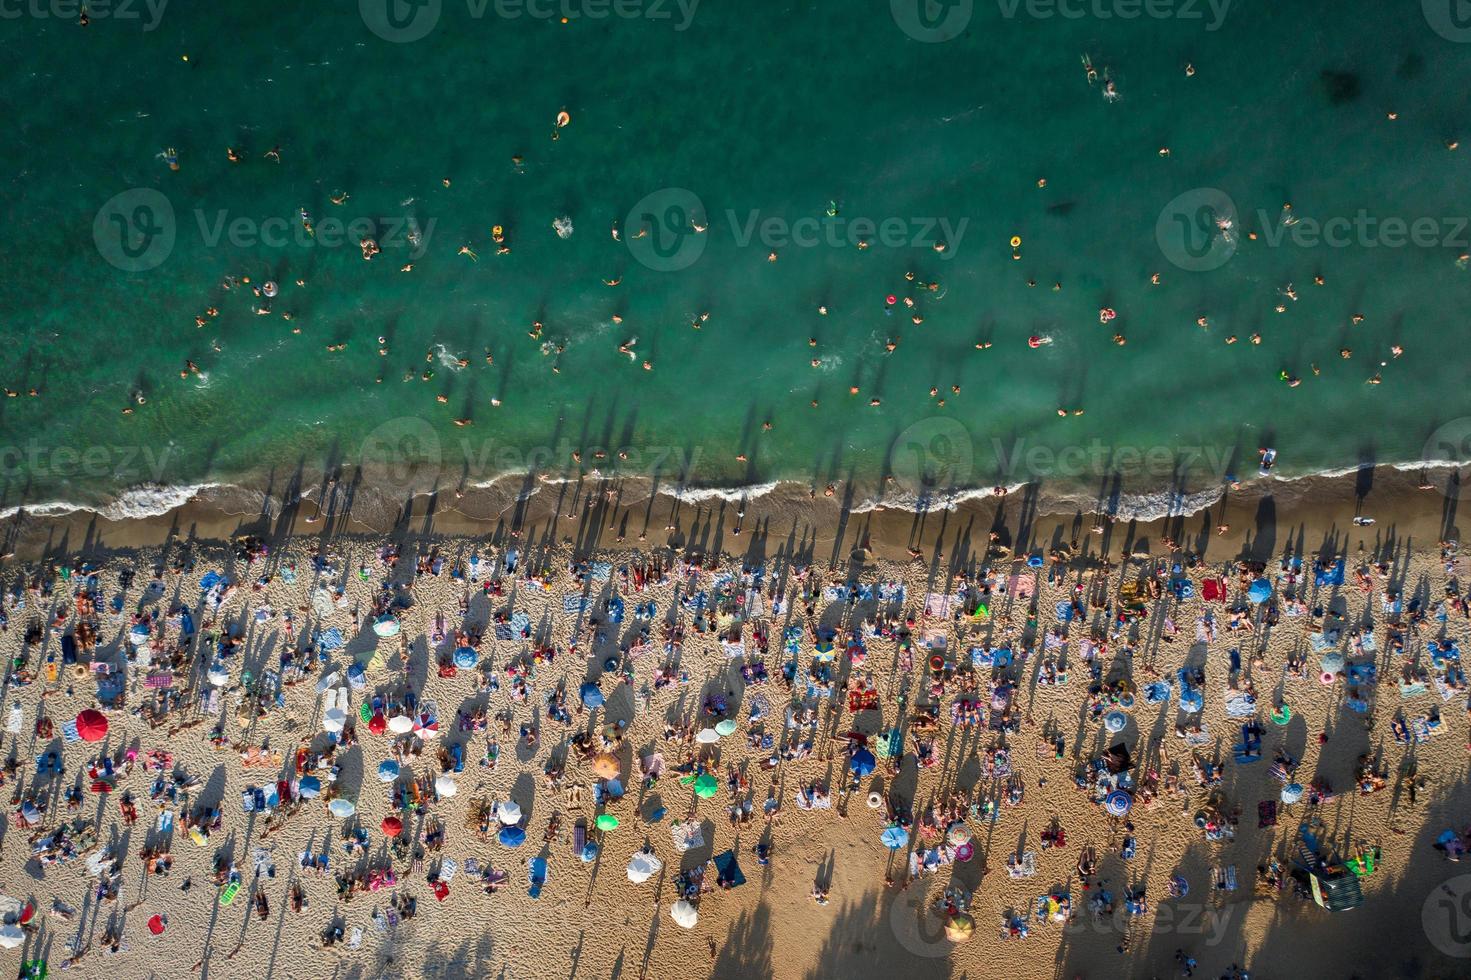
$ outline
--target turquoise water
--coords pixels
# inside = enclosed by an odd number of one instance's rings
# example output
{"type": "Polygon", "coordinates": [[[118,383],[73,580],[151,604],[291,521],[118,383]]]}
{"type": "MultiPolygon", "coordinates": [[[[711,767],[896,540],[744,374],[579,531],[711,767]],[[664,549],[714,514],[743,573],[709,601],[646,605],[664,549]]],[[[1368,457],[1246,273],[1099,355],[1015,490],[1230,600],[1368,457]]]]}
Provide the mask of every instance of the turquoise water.
{"type": "Polygon", "coordinates": [[[900,30],[887,0],[699,4],[684,31],[674,19],[510,20],[447,0],[425,39],[393,44],[370,32],[355,4],[171,4],[155,22],[96,16],[88,28],[50,15],[0,18],[5,108],[0,379],[22,396],[0,402],[4,503],[103,499],[135,484],[251,480],[329,461],[390,463],[395,452],[432,455],[443,481],[478,480],[540,462],[559,472],[595,465],[678,475],[703,485],[894,475],[978,485],[1038,478],[1097,482],[1118,448],[1130,487],[1163,485],[1177,453],[1198,486],[1253,466],[1257,446],[1275,443],[1287,474],[1421,458],[1433,429],[1471,413],[1460,357],[1471,274],[1458,268],[1471,144],[1449,153],[1445,140],[1471,136],[1461,86],[1471,47],[1439,35],[1416,5],[1235,2],[1215,31],[1202,19],[1039,18],[978,2],[962,35],[945,43],[919,43],[900,30]],[[1168,201],[1200,188],[1219,188],[1236,206],[1234,255],[1210,272],[1178,268],[1155,232],[1168,201]],[[1361,233],[1346,247],[1265,241],[1286,201],[1301,221],[1357,216],[1437,220],[1437,245],[1394,248],[1361,233]],[[687,269],[648,268],[626,220],[639,200],[673,187],[696,194],[710,229],[700,237],[659,232],[663,248],[704,247],[687,269]],[[126,191],[125,225],[140,188],[161,192],[173,213],[174,243],[154,269],[122,271],[109,199],[126,191]],[[839,244],[778,247],[740,237],[748,221],[827,219],[839,244]],[[328,218],[374,220],[384,253],[365,263],[352,233],[335,245],[295,233],[304,206],[322,231],[328,218]],[[858,250],[852,220],[901,220],[901,241],[858,250]],[[267,317],[247,287],[221,290],[227,275],[281,284],[267,317]],[[1080,66],[1085,52],[1123,96],[1110,105],[1080,66]],[[924,323],[885,309],[887,295],[915,297],[924,323]],[[438,346],[471,362],[463,371],[425,360],[438,346]],[[289,233],[276,245],[250,237],[269,218],[289,233]],[[422,255],[405,242],[407,217],[423,231],[422,255]],[[492,225],[504,225],[512,253],[496,256],[492,225]],[[931,249],[939,220],[952,230],[944,254],[931,249]],[[214,237],[221,214],[246,233],[214,237]],[[576,230],[564,241],[551,228],[565,214],[576,230]],[[634,362],[616,347],[636,335],[634,362]],[[560,109],[572,122],[550,139],[560,109]]]}

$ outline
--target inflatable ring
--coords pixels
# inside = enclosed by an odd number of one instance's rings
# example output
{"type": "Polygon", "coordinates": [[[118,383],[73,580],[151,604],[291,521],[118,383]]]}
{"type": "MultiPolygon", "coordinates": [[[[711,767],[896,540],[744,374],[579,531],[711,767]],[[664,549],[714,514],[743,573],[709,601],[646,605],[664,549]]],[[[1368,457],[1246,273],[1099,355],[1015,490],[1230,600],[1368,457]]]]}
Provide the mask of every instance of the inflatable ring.
{"type": "Polygon", "coordinates": [[[1020,236],[1015,235],[1010,239],[1010,243],[1012,248],[1018,248],[1022,244],[1022,240],[1020,236]]]}
{"type": "Polygon", "coordinates": [[[883,803],[883,798],[879,792],[873,791],[868,794],[867,801],[867,805],[872,809],[878,809],[882,807],[883,803]]]}
{"type": "Polygon", "coordinates": [[[1331,685],[1336,681],[1336,673],[1324,670],[1320,675],[1320,683],[1326,686],[1331,685]]]}
{"type": "Polygon", "coordinates": [[[1278,725],[1286,725],[1291,719],[1293,715],[1290,706],[1283,702],[1280,707],[1272,712],[1270,717],[1273,722],[1278,725]]]}
{"type": "Polygon", "coordinates": [[[940,654],[934,654],[929,659],[929,665],[932,671],[936,673],[940,673],[944,670],[946,662],[944,656],[940,654]]]}
{"type": "Polygon", "coordinates": [[[74,681],[81,681],[86,679],[89,673],[87,668],[81,664],[74,664],[69,668],[68,673],[69,677],[74,681]]]}

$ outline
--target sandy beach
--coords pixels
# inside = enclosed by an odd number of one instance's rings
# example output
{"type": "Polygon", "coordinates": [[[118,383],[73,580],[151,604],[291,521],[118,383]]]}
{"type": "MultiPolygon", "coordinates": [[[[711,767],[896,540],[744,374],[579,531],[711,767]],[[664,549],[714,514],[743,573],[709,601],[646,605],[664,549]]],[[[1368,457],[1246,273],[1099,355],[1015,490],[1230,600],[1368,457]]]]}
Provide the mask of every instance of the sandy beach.
{"type": "Polygon", "coordinates": [[[157,542],[139,528],[25,524],[5,572],[9,803],[0,855],[0,892],[35,908],[10,958],[114,976],[315,976],[822,977],[907,970],[925,976],[1176,976],[1194,959],[1196,975],[1454,976],[1466,968],[1456,903],[1471,883],[1433,844],[1465,830],[1466,697],[1448,649],[1468,634],[1454,549],[1442,550],[1443,495],[1385,498],[1372,526],[1352,526],[1353,502],[1261,520],[1260,502],[1151,527],[1021,513],[1011,498],[986,504],[989,513],[870,514],[794,528],[750,503],[735,535],[736,504],[654,508],[656,545],[621,527],[606,487],[590,485],[559,505],[570,518],[464,525],[420,505],[385,534],[289,523],[279,506],[222,531],[223,515],[169,515],[157,542]],[[1290,875],[1301,824],[1345,861],[1370,854],[1361,908],[1328,913],[1290,875]],[[1129,753],[1128,814],[1113,818],[1099,803],[1094,779],[1113,745],[1129,753]],[[107,720],[101,741],[70,740],[64,726],[90,708],[107,720]],[[515,803],[525,843],[502,843],[498,804],[515,803]],[[964,942],[946,938],[945,890],[972,930],[964,942]],[[1258,757],[1233,758],[1243,724],[1257,727],[1258,757]],[[1343,584],[1317,584],[1315,571],[1343,558],[1343,584]],[[698,910],[692,929],[670,915],[682,895],[698,910]],[[1272,595],[1258,604],[1245,595],[1260,574],[1272,595]],[[327,856],[327,871],[302,866],[302,853],[327,856]],[[535,858],[546,861],[545,884],[532,888],[535,858]],[[1179,710],[1193,688],[1202,710],[1179,710]]]}

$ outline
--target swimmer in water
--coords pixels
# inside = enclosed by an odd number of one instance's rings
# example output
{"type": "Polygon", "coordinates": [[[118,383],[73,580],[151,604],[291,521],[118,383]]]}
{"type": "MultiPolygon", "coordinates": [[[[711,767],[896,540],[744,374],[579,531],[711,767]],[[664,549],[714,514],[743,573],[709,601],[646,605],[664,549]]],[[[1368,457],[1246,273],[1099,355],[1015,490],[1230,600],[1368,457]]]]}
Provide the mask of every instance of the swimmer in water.
{"type": "Polygon", "coordinates": [[[1044,335],[1034,335],[1028,338],[1028,346],[1033,349],[1048,345],[1052,343],[1052,337],[1044,335]]]}
{"type": "Polygon", "coordinates": [[[338,190],[329,195],[330,202],[334,205],[341,206],[348,200],[350,195],[345,191],[338,190]]]}
{"type": "Polygon", "coordinates": [[[1087,82],[1090,86],[1094,84],[1098,81],[1098,73],[1092,63],[1089,55],[1083,53],[1081,60],[1087,82]]]}
{"type": "Polygon", "coordinates": [[[178,171],[180,168],[177,151],[172,146],[157,155],[158,158],[163,159],[171,171],[178,171]]]}
{"type": "Polygon", "coordinates": [[[478,255],[471,249],[469,245],[465,245],[460,247],[457,254],[462,255],[466,255],[474,261],[478,262],[478,255]]]}
{"type": "Polygon", "coordinates": [[[281,161],[281,150],[279,144],[265,153],[263,157],[279,164],[281,161]]]}
{"type": "Polygon", "coordinates": [[[232,147],[227,147],[227,158],[230,163],[239,163],[241,159],[236,150],[232,147]]]}

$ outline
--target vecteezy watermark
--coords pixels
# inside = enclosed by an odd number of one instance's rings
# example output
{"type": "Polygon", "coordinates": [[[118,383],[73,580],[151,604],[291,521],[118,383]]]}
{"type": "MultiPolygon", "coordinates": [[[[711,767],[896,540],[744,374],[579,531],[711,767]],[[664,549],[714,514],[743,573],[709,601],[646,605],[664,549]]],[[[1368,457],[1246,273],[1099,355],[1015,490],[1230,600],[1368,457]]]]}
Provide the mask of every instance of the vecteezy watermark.
{"type": "MultiPolygon", "coordinates": [[[[464,0],[468,17],[477,21],[490,17],[506,21],[530,20],[534,21],[572,23],[583,20],[600,21],[612,19],[668,22],[676,32],[687,31],[692,24],[701,0],[464,0]]],[[[373,34],[391,43],[410,43],[427,37],[439,24],[446,0],[359,0],[359,12],[364,23],[373,34]]]]}
{"type": "MultiPolygon", "coordinates": [[[[428,247],[437,219],[429,218],[422,225],[411,215],[342,218],[332,215],[316,222],[304,208],[293,216],[231,215],[228,211],[195,209],[181,228],[196,231],[201,244],[212,249],[224,244],[237,248],[334,248],[357,245],[367,260],[385,249],[405,249],[410,260],[421,257],[428,247]]],[[[181,230],[180,220],[167,196],[152,188],[136,188],[116,194],[95,215],[93,226],[94,241],[101,256],[113,266],[127,272],[151,271],[167,260],[176,245],[181,230]]]]}
{"type": "Polygon", "coordinates": [[[955,418],[935,417],[915,422],[898,435],[890,446],[887,471],[906,487],[939,492],[969,487],[972,477],[993,477],[1007,485],[1047,480],[1075,481],[1116,476],[1126,481],[1166,482],[1184,475],[1205,476],[1218,480],[1227,480],[1235,453],[1235,446],[1159,444],[1148,446],[1105,443],[1102,439],[1064,445],[1030,444],[1023,438],[1010,443],[995,437],[986,445],[978,445],[967,428],[955,418]]]}
{"type": "Polygon", "coordinates": [[[702,448],[658,445],[580,445],[563,438],[556,446],[522,446],[464,434],[446,440],[429,420],[412,416],[393,419],[379,425],[362,441],[356,461],[369,481],[418,493],[433,491],[449,478],[473,484],[507,474],[540,473],[548,474],[583,473],[660,476],[684,482],[692,479],[702,454],[702,448]]]}
{"type": "Polygon", "coordinates": [[[141,272],[150,270],[162,264],[173,250],[177,231],[174,210],[169,200],[161,192],[147,188],[133,188],[113,196],[97,212],[93,225],[94,242],[101,256],[116,268],[126,272],[141,272]]]}
{"type": "Polygon", "coordinates": [[[1161,20],[1204,21],[1206,32],[1214,32],[1222,26],[1232,0],[997,0],[1003,18],[1010,20],[1020,17],[1041,20],[1057,19],[1070,20],[1092,19],[1104,21],[1115,20],[1128,21],[1144,19],[1161,20]]]}
{"type": "Polygon", "coordinates": [[[1153,935],[1167,935],[1198,938],[1201,945],[1214,948],[1223,942],[1234,914],[1233,907],[1216,907],[1200,903],[1174,901],[1158,905],[1143,914],[1131,914],[1124,904],[1117,905],[1111,914],[1100,914],[1087,909],[1076,910],[1062,927],[1065,934],[1074,935],[1090,932],[1105,935],[1117,935],[1137,930],[1153,935]]]}
{"type": "Polygon", "coordinates": [[[658,190],[639,200],[629,211],[620,232],[633,257],[642,264],[655,271],[680,271],[693,265],[704,253],[707,243],[708,222],[703,203],[697,195],[684,188],[673,187],[658,190]]]}
{"type": "Polygon", "coordinates": [[[1433,477],[1427,475],[1437,490],[1450,499],[1459,501],[1471,497],[1471,417],[1462,416],[1442,423],[1429,436],[1422,450],[1420,460],[1429,468],[1448,468],[1451,472],[1433,477]]]}
{"type": "Polygon", "coordinates": [[[926,43],[938,43],[951,40],[960,35],[970,23],[974,13],[974,0],[890,0],[891,13],[895,22],[904,33],[915,40],[926,43]]]}
{"type": "Polygon", "coordinates": [[[1416,217],[1378,216],[1361,209],[1352,214],[1319,218],[1309,215],[1298,215],[1289,205],[1275,216],[1264,210],[1257,211],[1257,224],[1261,229],[1261,240],[1269,247],[1278,247],[1285,243],[1302,248],[1323,247],[1341,249],[1353,247],[1370,248],[1444,248],[1471,249],[1471,216],[1416,217]]]}
{"type": "Polygon", "coordinates": [[[50,19],[76,21],[82,23],[98,20],[109,20],[122,22],[133,21],[141,22],[143,33],[151,32],[158,27],[169,0],[0,0],[0,20],[35,19],[50,19]]]}
{"type": "Polygon", "coordinates": [[[941,491],[965,486],[973,473],[975,449],[970,433],[962,423],[953,418],[938,417],[922,420],[911,425],[898,435],[891,445],[888,462],[888,472],[907,487],[941,491]]]}
{"type": "Polygon", "coordinates": [[[1421,0],[1422,11],[1428,24],[1435,33],[1449,41],[1459,43],[1471,42],[1471,4],[1464,0],[1421,0]]]}
{"type": "Polygon", "coordinates": [[[165,483],[168,467],[174,461],[175,451],[168,447],[112,445],[93,445],[78,447],[31,442],[19,445],[0,446],[0,479],[6,482],[32,480],[60,481],[112,479],[149,483],[165,483]]]}
{"type": "Polygon", "coordinates": [[[956,947],[946,937],[943,918],[935,913],[935,901],[929,897],[929,882],[922,882],[897,894],[892,901],[887,916],[890,929],[902,948],[916,956],[931,959],[947,957],[956,947]]]}
{"type": "Polygon", "coordinates": [[[1435,948],[1445,955],[1459,959],[1471,958],[1471,874],[1462,874],[1449,879],[1433,889],[1422,906],[1422,926],[1427,937],[1435,948]]]}
{"type": "Polygon", "coordinates": [[[942,260],[953,258],[970,222],[965,217],[953,221],[948,217],[847,217],[833,203],[824,215],[807,215],[792,219],[754,209],[742,213],[729,208],[712,223],[699,196],[686,188],[660,188],[633,205],[618,232],[637,261],[654,271],[679,271],[690,267],[701,258],[712,235],[728,236],[738,249],[756,245],[772,255],[785,248],[867,248],[877,245],[887,248],[925,248],[937,253],[942,260]]]}
{"type": "Polygon", "coordinates": [[[880,219],[865,217],[851,218],[834,213],[823,216],[805,216],[793,219],[773,215],[765,216],[756,209],[742,215],[727,209],[725,216],[737,246],[744,248],[755,242],[765,249],[829,247],[867,248],[874,244],[889,248],[924,248],[936,252],[942,260],[952,259],[969,223],[964,216],[954,223],[947,217],[888,217],[880,219]]]}
{"type": "Polygon", "coordinates": [[[1235,253],[1238,243],[1237,213],[1234,203],[1226,193],[1216,188],[1196,188],[1180,194],[1167,203],[1161,211],[1156,223],[1156,241],[1166,259],[1182,270],[1199,272],[1215,270],[1226,264],[1235,253]]]}

